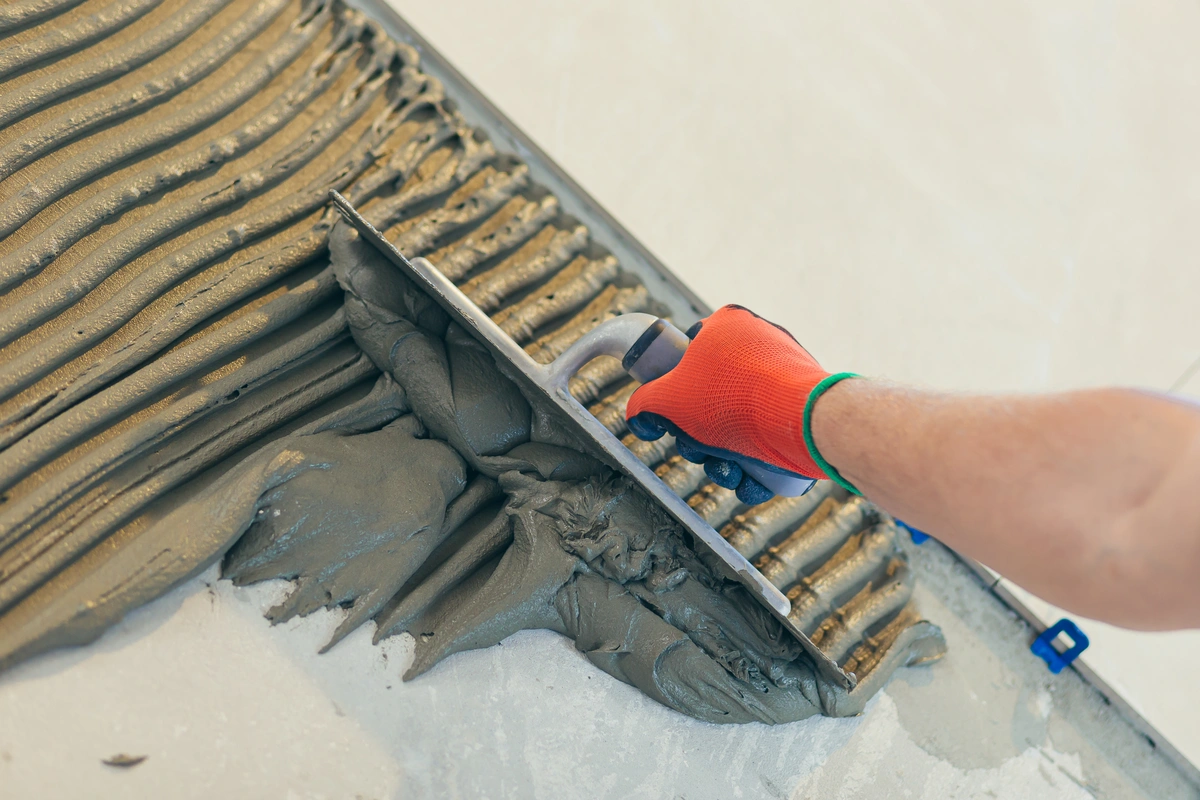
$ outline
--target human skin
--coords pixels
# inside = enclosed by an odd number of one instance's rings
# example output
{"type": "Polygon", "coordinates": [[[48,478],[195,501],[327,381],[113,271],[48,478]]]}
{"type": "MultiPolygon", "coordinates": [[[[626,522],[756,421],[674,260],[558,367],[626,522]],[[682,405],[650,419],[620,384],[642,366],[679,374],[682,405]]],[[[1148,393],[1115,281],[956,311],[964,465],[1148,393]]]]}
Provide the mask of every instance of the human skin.
{"type": "Polygon", "coordinates": [[[1180,399],[1131,389],[1097,389],[1055,394],[975,396],[925,391],[873,380],[853,379],[840,381],[814,403],[811,420],[814,443],[826,460],[873,502],[957,550],[988,565],[1048,601],[1079,614],[1129,628],[1155,630],[1200,627],[1200,408],[1180,399]]]}

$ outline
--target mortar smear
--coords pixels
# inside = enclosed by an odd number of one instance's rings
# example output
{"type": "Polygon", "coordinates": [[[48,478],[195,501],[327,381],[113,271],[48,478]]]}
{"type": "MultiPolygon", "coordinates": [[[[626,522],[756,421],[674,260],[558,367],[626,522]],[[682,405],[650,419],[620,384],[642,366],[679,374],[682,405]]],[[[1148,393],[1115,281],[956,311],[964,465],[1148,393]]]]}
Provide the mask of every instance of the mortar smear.
{"type": "Polygon", "coordinates": [[[572,381],[571,390],[673,488],[793,599],[797,623],[860,681],[851,693],[827,684],[779,624],[710,566],[669,518],[556,425],[553,412],[522,394],[485,352],[332,213],[325,200],[331,187],[343,192],[408,255],[429,257],[538,360],[546,362],[605,318],[660,306],[518,162],[498,151],[449,104],[439,83],[420,71],[416,53],[337,0],[127,2],[95,23],[100,3],[90,0],[7,20],[0,59],[0,312],[0,667],[49,649],[92,640],[123,615],[221,558],[225,576],[241,584],[282,576],[295,587],[267,616],[277,622],[337,604],[350,610],[327,647],[370,619],[379,639],[409,631],[418,643],[410,679],[454,652],[491,645],[523,628],[548,628],[569,636],[596,666],[670,707],[710,722],[790,721],[814,714],[856,714],[898,666],[939,658],[945,641],[910,605],[913,580],[890,519],[830,486],[749,510],[676,454],[670,438],[647,444],[628,436],[622,413],[632,387],[614,359],[596,359],[572,381]]]}

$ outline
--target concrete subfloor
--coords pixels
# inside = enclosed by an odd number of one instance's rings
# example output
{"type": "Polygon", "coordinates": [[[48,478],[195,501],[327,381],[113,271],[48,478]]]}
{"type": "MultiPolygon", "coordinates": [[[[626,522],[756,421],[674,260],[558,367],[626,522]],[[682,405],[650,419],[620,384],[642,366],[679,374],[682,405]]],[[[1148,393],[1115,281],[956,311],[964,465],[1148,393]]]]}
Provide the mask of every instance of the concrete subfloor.
{"type": "Polygon", "coordinates": [[[525,632],[490,650],[456,655],[411,684],[398,680],[411,658],[411,638],[397,637],[375,648],[365,627],[325,656],[315,655],[341,616],[326,612],[272,629],[260,615],[282,597],[286,583],[237,590],[211,572],[133,614],[91,648],[53,653],[0,677],[0,797],[190,797],[385,798],[397,797],[845,798],[1194,798],[1198,795],[1072,671],[1054,677],[1024,649],[1028,628],[978,585],[973,574],[934,543],[914,551],[923,609],[945,627],[952,654],[932,667],[902,670],[858,719],[813,719],[784,726],[718,726],[686,719],[594,669],[567,640],[549,632],[525,632]],[[119,769],[100,762],[119,753],[149,757],[137,767],[119,769]]]}
{"type": "MultiPolygon", "coordinates": [[[[634,2],[587,5],[535,2],[438,4],[395,0],[400,12],[709,303],[741,302],[790,327],[826,365],[946,388],[1039,390],[1115,382],[1169,389],[1200,355],[1196,253],[1200,109],[1190,102],[1200,81],[1200,9],[1191,3],[1159,4],[1151,14],[1135,4],[763,4],[634,2]]],[[[901,671],[861,718],[722,728],[682,718],[590,667],[565,639],[543,632],[519,634],[495,649],[455,656],[415,683],[398,681],[411,652],[403,637],[372,648],[363,629],[324,657],[315,653],[338,619],[330,613],[272,629],[261,617],[283,586],[236,590],[210,573],[137,612],[92,647],[46,656],[0,677],[0,797],[424,797],[1197,797],[1072,671],[1053,677],[1025,649],[1029,632],[934,543],[915,550],[923,611],[946,629],[951,654],[932,668],[901,671]],[[99,762],[121,752],[150,758],[124,771],[99,762]]],[[[1192,758],[1199,761],[1200,649],[1195,634],[1110,634],[1084,624],[1097,641],[1087,657],[1192,758]]],[[[1200,397],[1200,376],[1182,389],[1200,397]]]]}

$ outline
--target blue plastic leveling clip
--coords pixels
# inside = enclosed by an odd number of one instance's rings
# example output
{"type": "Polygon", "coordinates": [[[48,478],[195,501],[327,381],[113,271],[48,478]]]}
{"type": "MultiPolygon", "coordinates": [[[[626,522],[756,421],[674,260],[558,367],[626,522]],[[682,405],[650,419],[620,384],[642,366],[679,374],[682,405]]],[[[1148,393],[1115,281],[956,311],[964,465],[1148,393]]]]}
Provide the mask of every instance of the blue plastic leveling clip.
{"type": "Polygon", "coordinates": [[[1078,657],[1089,645],[1089,639],[1073,621],[1063,618],[1047,629],[1035,639],[1031,646],[1031,651],[1045,662],[1052,673],[1057,674],[1078,657]],[[1052,643],[1061,634],[1065,634],[1074,644],[1068,649],[1060,653],[1052,643]]]}
{"type": "Polygon", "coordinates": [[[920,530],[909,525],[898,518],[894,520],[896,524],[908,532],[914,544],[919,545],[931,538],[929,534],[927,534],[920,530]]]}

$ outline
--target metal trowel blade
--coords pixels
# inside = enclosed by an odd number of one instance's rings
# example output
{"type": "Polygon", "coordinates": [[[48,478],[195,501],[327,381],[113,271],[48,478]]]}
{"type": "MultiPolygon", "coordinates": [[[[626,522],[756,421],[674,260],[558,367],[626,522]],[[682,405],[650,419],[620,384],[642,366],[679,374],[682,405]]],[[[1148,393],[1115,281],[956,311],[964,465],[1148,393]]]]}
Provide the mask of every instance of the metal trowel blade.
{"type": "Polygon", "coordinates": [[[788,616],[791,609],[790,601],[681,498],[675,494],[615,436],[567,391],[554,388],[548,378],[548,369],[531,357],[447,278],[425,259],[410,261],[367,220],[338,191],[330,191],[331,199],[344,219],[442,307],[453,320],[488,349],[507,374],[520,382],[531,395],[540,395],[548,401],[559,421],[584,443],[590,453],[627,476],[677,521],[693,538],[716,556],[728,577],[741,583],[798,641],[827,677],[848,689],[856,685],[856,676],[843,670],[814,644],[811,640],[788,616]]]}

